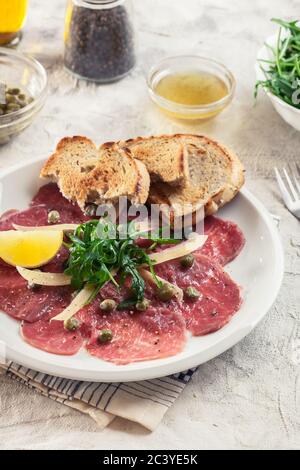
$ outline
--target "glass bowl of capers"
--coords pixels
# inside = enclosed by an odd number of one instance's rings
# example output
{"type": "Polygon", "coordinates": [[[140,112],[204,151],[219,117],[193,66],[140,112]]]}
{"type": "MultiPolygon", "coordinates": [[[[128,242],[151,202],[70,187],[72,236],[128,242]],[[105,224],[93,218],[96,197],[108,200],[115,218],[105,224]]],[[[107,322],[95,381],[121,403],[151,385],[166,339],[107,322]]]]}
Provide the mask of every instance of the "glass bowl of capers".
{"type": "Polygon", "coordinates": [[[47,93],[47,75],[43,66],[36,60],[26,55],[10,49],[0,48],[0,145],[7,143],[12,137],[18,134],[30,125],[44,104],[47,93]]]}

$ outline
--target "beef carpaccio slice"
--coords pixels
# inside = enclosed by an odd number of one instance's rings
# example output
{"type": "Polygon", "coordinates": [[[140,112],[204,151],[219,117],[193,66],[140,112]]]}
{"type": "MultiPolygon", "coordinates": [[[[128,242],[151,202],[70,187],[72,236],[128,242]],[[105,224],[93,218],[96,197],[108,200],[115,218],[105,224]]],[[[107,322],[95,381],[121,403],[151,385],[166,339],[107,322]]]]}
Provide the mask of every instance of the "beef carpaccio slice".
{"type": "Polygon", "coordinates": [[[207,256],[223,266],[236,258],[242,249],[245,243],[244,235],[236,224],[230,221],[226,221],[212,216],[210,216],[205,219],[204,231],[208,238],[202,249],[197,252],[207,256]]]}
{"type": "Polygon", "coordinates": [[[63,197],[57,185],[53,183],[50,183],[41,187],[36,195],[33,199],[31,203],[32,207],[43,205],[47,210],[47,211],[56,210],[60,213],[60,223],[82,223],[88,221],[90,217],[85,216],[82,211],[77,204],[73,204],[63,197]]]}
{"type": "Polygon", "coordinates": [[[195,301],[191,301],[185,296],[184,301],[178,304],[177,308],[184,317],[186,321],[187,328],[196,336],[204,335],[218,330],[224,326],[239,309],[242,301],[239,288],[230,277],[227,273],[223,271],[222,267],[207,257],[198,253],[197,257],[192,268],[188,269],[183,269],[180,264],[179,260],[173,260],[167,263],[160,264],[156,267],[156,271],[159,276],[183,289],[183,290],[190,286],[196,288],[200,293],[200,297],[195,301]]]}
{"type": "Polygon", "coordinates": [[[99,307],[101,300],[105,298],[111,298],[119,302],[123,297],[124,291],[118,294],[113,286],[108,285],[103,288],[101,293],[93,303],[80,311],[77,316],[85,326],[85,332],[89,328],[89,340],[86,347],[90,354],[106,361],[112,362],[118,365],[173,356],[182,351],[186,342],[186,331],[185,322],[181,314],[171,309],[167,306],[157,301],[149,288],[146,295],[152,302],[150,307],[144,312],[135,310],[114,311],[110,313],[103,313],[99,307]],[[113,338],[111,342],[104,344],[98,342],[99,331],[103,329],[110,329],[113,333],[113,338]]]}
{"type": "Polygon", "coordinates": [[[50,353],[61,355],[74,355],[80,350],[84,342],[84,337],[80,328],[74,332],[66,330],[62,321],[55,321],[51,322],[44,320],[40,320],[33,323],[24,323],[21,327],[21,333],[25,341],[34,347],[50,353]]]}
{"type": "Polygon", "coordinates": [[[48,318],[59,313],[70,304],[72,297],[72,290],[69,286],[55,287],[36,286],[35,288],[29,288],[27,281],[22,278],[18,273],[15,268],[9,266],[1,262],[0,265],[0,309],[12,317],[19,320],[25,320],[31,323],[35,322],[43,318],[48,318]]]}
{"type": "Polygon", "coordinates": [[[23,211],[10,211],[2,215],[0,219],[0,231],[14,230],[13,224],[16,224],[26,226],[36,226],[47,225],[48,212],[45,206],[41,205],[38,205],[23,211]]]}

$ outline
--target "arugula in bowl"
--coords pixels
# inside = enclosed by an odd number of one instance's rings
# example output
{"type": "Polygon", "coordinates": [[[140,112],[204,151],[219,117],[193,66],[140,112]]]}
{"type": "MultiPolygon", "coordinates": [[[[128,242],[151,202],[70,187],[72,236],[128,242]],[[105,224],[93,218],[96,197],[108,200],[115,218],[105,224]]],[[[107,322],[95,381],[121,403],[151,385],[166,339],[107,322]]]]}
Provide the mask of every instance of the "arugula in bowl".
{"type": "Polygon", "coordinates": [[[259,60],[260,66],[265,75],[265,80],[257,80],[255,87],[255,97],[257,96],[258,90],[261,86],[266,89],[276,96],[295,108],[300,109],[300,31],[299,20],[289,22],[279,19],[272,19],[272,21],[280,26],[276,45],[274,48],[269,44],[265,44],[272,54],[270,60],[264,59],[259,60]]]}

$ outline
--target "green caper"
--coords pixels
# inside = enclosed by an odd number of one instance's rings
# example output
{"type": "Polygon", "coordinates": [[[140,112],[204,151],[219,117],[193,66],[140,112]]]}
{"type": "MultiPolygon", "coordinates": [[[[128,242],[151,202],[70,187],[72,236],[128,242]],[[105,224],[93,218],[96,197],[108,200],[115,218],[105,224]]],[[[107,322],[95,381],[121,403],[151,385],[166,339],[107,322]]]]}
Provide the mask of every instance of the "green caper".
{"type": "Polygon", "coordinates": [[[14,112],[20,109],[21,108],[19,104],[15,103],[8,103],[7,106],[7,111],[14,112]]]}
{"type": "Polygon", "coordinates": [[[28,104],[24,101],[19,101],[18,104],[19,104],[21,108],[23,108],[28,104]]]}
{"type": "Polygon", "coordinates": [[[136,309],[140,311],[145,311],[149,307],[151,302],[147,299],[144,298],[143,300],[136,303],[136,309]]]}
{"type": "Polygon", "coordinates": [[[116,303],[113,299],[104,299],[100,304],[100,309],[104,311],[109,312],[113,311],[116,307],[117,304],[116,303]]]}
{"type": "Polygon", "coordinates": [[[156,293],[158,298],[162,301],[165,302],[167,302],[171,300],[176,294],[176,288],[171,285],[167,283],[165,283],[160,287],[158,288],[156,293]]]}
{"type": "Polygon", "coordinates": [[[21,101],[25,101],[26,99],[26,95],[22,93],[21,92],[18,96],[18,99],[21,101]]]}
{"type": "Polygon", "coordinates": [[[54,210],[53,210],[48,213],[48,223],[51,224],[55,224],[59,222],[60,220],[60,215],[58,211],[54,210]]]}
{"type": "Polygon", "coordinates": [[[22,91],[18,88],[9,88],[7,91],[8,94],[15,95],[17,95],[22,91]]]}
{"type": "Polygon", "coordinates": [[[16,96],[8,94],[7,93],[5,97],[6,103],[7,104],[14,103],[18,103],[17,102],[16,96]]]}
{"type": "Polygon", "coordinates": [[[181,258],[180,263],[183,268],[191,268],[193,265],[195,260],[193,255],[191,254],[190,254],[181,258]]]}
{"type": "Polygon", "coordinates": [[[101,344],[104,344],[111,341],[113,338],[113,334],[111,330],[109,329],[104,329],[99,331],[98,340],[101,344]]]}
{"type": "Polygon", "coordinates": [[[193,300],[197,300],[200,296],[200,292],[195,288],[191,286],[188,286],[184,291],[185,295],[190,299],[193,300]]]}
{"type": "Polygon", "coordinates": [[[77,319],[73,317],[71,318],[70,318],[64,322],[64,326],[67,330],[72,331],[74,331],[78,329],[80,325],[80,321],[77,319]]]}

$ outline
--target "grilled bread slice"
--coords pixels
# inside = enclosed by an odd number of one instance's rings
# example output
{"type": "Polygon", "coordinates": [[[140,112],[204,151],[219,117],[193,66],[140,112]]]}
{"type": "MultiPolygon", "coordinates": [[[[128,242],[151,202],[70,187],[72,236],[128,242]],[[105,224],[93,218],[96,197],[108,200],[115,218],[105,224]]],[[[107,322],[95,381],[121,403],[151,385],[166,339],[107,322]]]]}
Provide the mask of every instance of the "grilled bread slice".
{"type": "Polygon", "coordinates": [[[80,206],[83,212],[89,204],[116,203],[120,196],[126,197],[133,203],[145,203],[149,194],[150,178],[146,168],[143,163],[133,158],[129,150],[122,150],[116,145],[103,146],[98,150],[93,142],[85,137],[76,136],[62,139],[57,146],[55,153],[48,159],[41,171],[40,176],[48,178],[57,183],[64,197],[80,206]]]}
{"type": "Polygon", "coordinates": [[[160,135],[162,136],[140,137],[117,143],[122,148],[128,148],[132,152],[133,157],[143,162],[146,166],[153,182],[160,181],[176,186],[182,186],[189,177],[189,168],[186,148],[182,139],[172,135],[160,135]]]}
{"type": "Polygon", "coordinates": [[[189,180],[186,180],[183,186],[174,187],[166,183],[156,183],[151,185],[148,202],[158,204],[166,204],[171,214],[171,218],[182,215],[195,212],[203,206],[205,210],[205,215],[211,215],[228,202],[235,196],[244,183],[244,169],[240,161],[236,155],[222,145],[204,136],[182,134],[173,136],[185,145],[188,157],[189,169],[189,180]]]}

